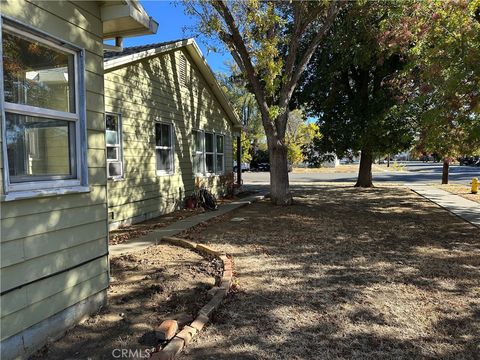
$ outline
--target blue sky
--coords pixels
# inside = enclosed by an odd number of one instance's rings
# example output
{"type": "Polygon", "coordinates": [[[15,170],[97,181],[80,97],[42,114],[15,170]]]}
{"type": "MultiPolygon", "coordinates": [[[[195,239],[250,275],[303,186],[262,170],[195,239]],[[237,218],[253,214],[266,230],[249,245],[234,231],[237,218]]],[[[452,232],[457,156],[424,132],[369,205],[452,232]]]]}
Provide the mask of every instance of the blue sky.
{"type": "MultiPolygon", "coordinates": [[[[184,14],[183,5],[180,3],[174,3],[170,1],[146,1],[144,0],[140,2],[149,15],[153,17],[159,24],[157,34],[128,38],[124,38],[124,46],[130,46],[143,45],[151,43],[169,41],[182,38],[191,37],[192,33],[188,31],[184,32],[184,27],[189,27],[195,24],[195,19],[184,14]]],[[[211,68],[215,71],[227,72],[228,68],[224,64],[225,60],[232,60],[228,53],[223,54],[208,52],[204,44],[200,39],[196,39],[198,44],[207,60],[211,68]]]]}
{"type": "MultiPolygon", "coordinates": [[[[188,31],[184,31],[185,27],[190,27],[195,24],[195,19],[185,15],[183,5],[179,2],[174,2],[163,0],[142,0],[141,3],[147,13],[155,19],[160,24],[156,35],[150,35],[133,37],[124,39],[124,47],[142,45],[158,42],[162,42],[191,37],[192,33],[188,31]]],[[[227,52],[221,53],[209,52],[205,46],[204,41],[214,42],[214,40],[205,39],[196,39],[199,46],[213,71],[218,72],[228,72],[228,67],[224,65],[226,61],[233,62],[232,58],[227,52]]],[[[316,121],[312,117],[305,120],[309,123],[316,121]]]]}

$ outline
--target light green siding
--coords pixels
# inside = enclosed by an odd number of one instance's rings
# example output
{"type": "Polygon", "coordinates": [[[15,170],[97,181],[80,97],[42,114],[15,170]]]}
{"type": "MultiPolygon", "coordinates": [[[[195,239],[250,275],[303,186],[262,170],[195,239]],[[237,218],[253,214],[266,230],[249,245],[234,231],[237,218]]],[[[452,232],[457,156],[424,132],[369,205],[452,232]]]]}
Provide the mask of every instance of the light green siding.
{"type": "MultiPolygon", "coordinates": [[[[108,261],[105,255],[107,251],[107,222],[104,124],[102,27],[99,4],[92,2],[2,0],[1,13],[55,37],[66,40],[85,50],[86,106],[87,113],[88,145],[87,155],[90,192],[2,202],[0,206],[1,235],[0,239],[1,267],[1,291],[6,292],[1,298],[1,340],[6,339],[105,289],[108,285],[108,261]]],[[[50,144],[49,152],[61,144],[50,144]]],[[[48,143],[48,133],[44,138],[48,143]]]]}
{"type": "MultiPolygon", "coordinates": [[[[105,101],[106,111],[121,114],[122,121],[124,177],[121,181],[108,180],[109,219],[114,227],[123,222],[139,221],[163,214],[183,206],[184,199],[193,192],[196,180],[193,171],[192,163],[193,139],[192,129],[198,129],[225,135],[225,174],[232,172],[232,124],[185,48],[181,48],[106,71],[105,78],[105,101]],[[175,170],[173,175],[157,175],[156,170],[155,143],[155,121],[170,123],[174,126],[175,170]],[[185,56],[187,63],[187,86],[179,77],[180,56],[185,56]]],[[[204,177],[208,187],[218,194],[223,191],[221,176],[204,177]]]]}

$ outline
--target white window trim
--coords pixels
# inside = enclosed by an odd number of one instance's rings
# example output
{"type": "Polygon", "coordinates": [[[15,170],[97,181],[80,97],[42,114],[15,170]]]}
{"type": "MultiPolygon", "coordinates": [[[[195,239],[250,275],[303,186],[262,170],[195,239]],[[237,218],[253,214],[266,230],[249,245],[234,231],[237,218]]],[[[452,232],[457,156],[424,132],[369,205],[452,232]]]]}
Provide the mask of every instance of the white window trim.
{"type": "MultiPolygon", "coordinates": [[[[85,94],[84,55],[85,50],[62,39],[57,38],[2,14],[0,18],[0,44],[3,44],[2,35],[3,29],[54,48],[74,55],[75,87],[75,113],[66,112],[13,103],[5,102],[4,95],[3,66],[0,66],[0,111],[2,115],[2,142],[3,158],[4,192],[3,201],[15,200],[21,198],[58,195],[75,192],[84,192],[89,191],[88,185],[87,150],[85,94]],[[42,180],[11,183],[9,171],[6,138],[6,112],[18,114],[65,120],[75,122],[75,160],[76,177],[71,179],[51,180],[42,180]]],[[[0,46],[0,58],[3,58],[3,46],[0,46]]]]}
{"type": "Polygon", "coordinates": [[[175,174],[175,135],[174,124],[171,122],[159,121],[155,121],[155,127],[157,123],[158,124],[161,124],[168,125],[170,129],[170,142],[171,146],[170,147],[166,146],[157,146],[156,143],[156,133],[154,128],[155,144],[155,159],[157,158],[156,151],[156,150],[165,149],[171,149],[171,158],[172,168],[170,171],[162,170],[158,170],[158,166],[157,159],[155,164],[156,170],[156,175],[159,176],[170,176],[175,174]]]}
{"type": "MultiPolygon", "coordinates": [[[[202,133],[203,149],[203,163],[202,165],[203,169],[203,173],[193,173],[193,177],[210,177],[219,175],[223,175],[226,173],[225,168],[225,158],[226,134],[222,132],[216,132],[212,130],[203,130],[194,128],[191,132],[197,131],[202,133]],[[208,134],[213,134],[213,152],[207,152],[206,149],[205,135],[208,134]],[[213,154],[213,160],[214,172],[207,172],[206,159],[206,154],[213,154]],[[217,141],[217,136],[223,136],[223,153],[217,153],[217,147],[216,149],[217,141]],[[223,171],[218,171],[216,161],[217,155],[223,155],[223,171]]],[[[193,165],[193,157],[192,159],[192,167],[193,165]]]]}
{"type": "MultiPolygon", "coordinates": [[[[109,115],[117,116],[118,120],[118,134],[119,144],[116,146],[110,146],[106,144],[105,152],[107,165],[107,178],[114,181],[123,180],[124,178],[124,167],[123,144],[123,121],[121,113],[107,112],[105,114],[105,123],[106,121],[106,116],[109,115]],[[109,163],[113,162],[120,162],[121,166],[121,174],[116,176],[108,176],[108,169],[109,163]],[[108,159],[107,154],[107,147],[116,147],[118,155],[118,160],[112,160],[108,159]]],[[[107,131],[106,127],[104,131],[107,131]]]]}

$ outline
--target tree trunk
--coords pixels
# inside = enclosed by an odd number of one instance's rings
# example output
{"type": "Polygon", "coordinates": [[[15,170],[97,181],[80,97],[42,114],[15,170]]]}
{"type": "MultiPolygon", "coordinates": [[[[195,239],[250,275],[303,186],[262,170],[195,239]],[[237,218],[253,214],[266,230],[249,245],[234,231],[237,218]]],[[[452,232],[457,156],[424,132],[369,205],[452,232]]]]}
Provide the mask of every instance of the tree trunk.
{"type": "Polygon", "coordinates": [[[390,156],[388,153],[387,158],[387,167],[390,167],[390,156]]]}
{"type": "Polygon", "coordinates": [[[363,150],[361,152],[361,157],[358,176],[357,182],[354,187],[373,187],[372,178],[372,165],[373,155],[371,151],[363,150]]]}
{"type": "Polygon", "coordinates": [[[450,159],[446,157],[445,157],[443,161],[442,180],[442,184],[448,184],[449,180],[449,165],[450,159]]]}
{"type": "Polygon", "coordinates": [[[292,202],[292,197],[289,188],[289,181],[287,161],[287,148],[285,145],[273,144],[269,146],[270,168],[270,195],[272,203],[276,205],[290,205],[292,202]]]}

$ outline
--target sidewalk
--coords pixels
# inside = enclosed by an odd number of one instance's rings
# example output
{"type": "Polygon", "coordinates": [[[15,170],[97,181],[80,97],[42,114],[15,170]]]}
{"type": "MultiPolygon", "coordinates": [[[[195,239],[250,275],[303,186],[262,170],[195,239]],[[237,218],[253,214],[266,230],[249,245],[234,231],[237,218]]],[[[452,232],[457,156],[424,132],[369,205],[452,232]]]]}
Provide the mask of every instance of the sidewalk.
{"type": "Polygon", "coordinates": [[[109,256],[117,256],[124,253],[139,251],[159,242],[164,236],[175,236],[181,232],[201,223],[225,214],[246,205],[264,198],[265,193],[260,193],[224,205],[220,205],[216,211],[210,211],[183,219],[168,226],[154,230],[144,236],[139,237],[125,243],[109,246],[109,256]]]}
{"type": "Polygon", "coordinates": [[[480,227],[480,204],[462,197],[428,185],[409,185],[410,189],[425,198],[431,201],[475,226],[480,227]]]}

